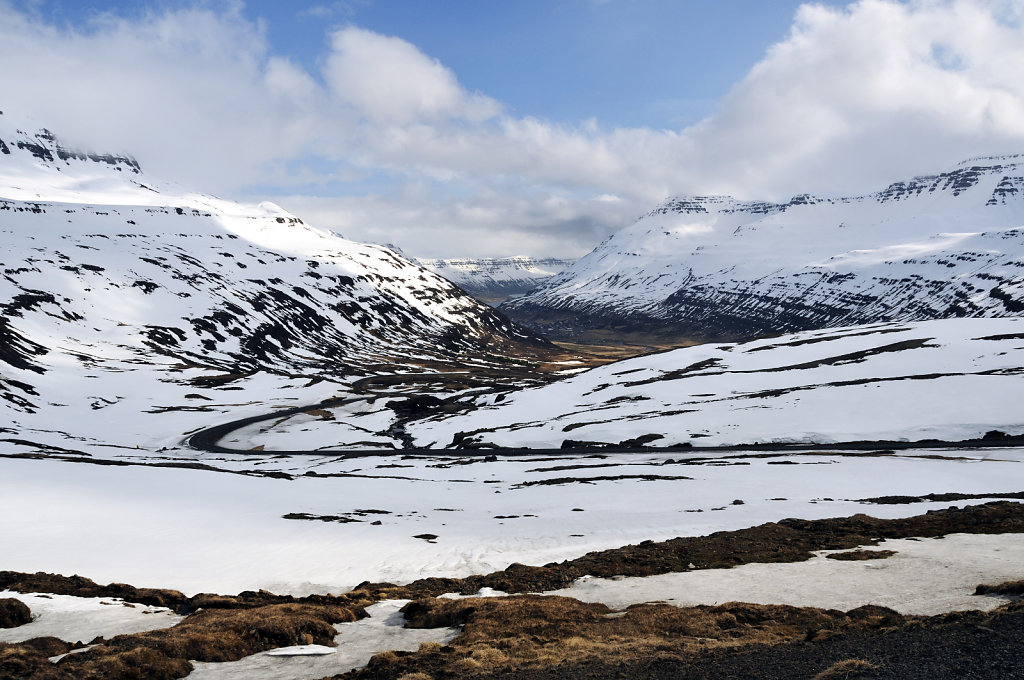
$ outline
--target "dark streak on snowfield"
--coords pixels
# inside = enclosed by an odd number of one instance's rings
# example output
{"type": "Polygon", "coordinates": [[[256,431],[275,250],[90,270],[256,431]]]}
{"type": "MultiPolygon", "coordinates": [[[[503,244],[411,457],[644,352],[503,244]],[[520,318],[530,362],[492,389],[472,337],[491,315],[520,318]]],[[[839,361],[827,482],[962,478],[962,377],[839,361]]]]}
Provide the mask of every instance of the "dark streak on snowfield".
{"type": "MultiPolygon", "coordinates": [[[[875,452],[879,455],[887,455],[896,450],[944,450],[1024,447],[1024,436],[991,431],[983,438],[955,441],[936,440],[898,441],[887,440],[826,443],[819,444],[755,442],[745,444],[722,446],[689,445],[668,447],[634,446],[589,446],[585,444],[560,448],[534,448],[492,447],[453,449],[420,448],[412,447],[392,451],[396,455],[434,457],[445,454],[465,456],[542,456],[563,457],[568,455],[673,452],[697,453],[702,452],[716,453],[749,451],[794,453],[830,451],[843,452],[875,452]]],[[[320,409],[327,409],[349,401],[345,399],[333,399],[315,404],[279,410],[274,412],[240,419],[202,430],[189,436],[185,442],[189,447],[210,453],[254,453],[248,449],[232,449],[218,443],[231,433],[245,426],[320,409]]],[[[296,450],[274,449],[272,455],[318,456],[329,455],[354,458],[386,455],[389,451],[380,449],[344,450],[319,449],[315,450],[296,450]]]]}

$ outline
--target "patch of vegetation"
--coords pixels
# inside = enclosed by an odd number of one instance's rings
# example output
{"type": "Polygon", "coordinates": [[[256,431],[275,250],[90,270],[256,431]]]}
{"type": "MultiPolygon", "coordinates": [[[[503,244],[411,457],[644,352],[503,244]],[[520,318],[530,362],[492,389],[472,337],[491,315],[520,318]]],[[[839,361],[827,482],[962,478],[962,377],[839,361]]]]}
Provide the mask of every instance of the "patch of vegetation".
{"type": "MultiPolygon", "coordinates": [[[[661,604],[634,605],[618,613],[601,604],[561,597],[528,595],[505,598],[473,598],[461,600],[426,599],[412,602],[403,609],[409,628],[462,627],[462,632],[447,648],[426,644],[415,653],[386,653],[375,656],[367,668],[339,676],[359,680],[402,678],[417,672],[436,678],[472,676],[501,676],[517,670],[546,669],[555,674],[562,665],[602,660],[637,663],[649,658],[684,660],[712,649],[802,642],[841,631],[880,630],[904,625],[909,619],[887,609],[884,616],[868,616],[856,609],[848,613],[805,607],[737,603],[682,608],[661,604]]],[[[577,677],[569,672],[563,677],[577,677]]]]}
{"type": "Polygon", "coordinates": [[[830,666],[829,668],[814,676],[813,680],[846,680],[861,676],[867,671],[876,670],[878,666],[868,661],[861,659],[846,659],[830,666]]]}
{"type": "Polygon", "coordinates": [[[858,549],[858,550],[829,554],[825,557],[829,559],[843,561],[860,561],[885,559],[893,555],[898,554],[893,550],[868,550],[858,549]]]}
{"type": "Polygon", "coordinates": [[[974,594],[977,595],[996,595],[1019,596],[1024,596],[1024,580],[1017,580],[1015,581],[1009,581],[994,585],[982,584],[978,585],[974,594]]]}
{"type": "Polygon", "coordinates": [[[30,608],[18,599],[12,598],[0,598],[0,628],[14,628],[28,623],[32,621],[32,616],[30,608]]]}

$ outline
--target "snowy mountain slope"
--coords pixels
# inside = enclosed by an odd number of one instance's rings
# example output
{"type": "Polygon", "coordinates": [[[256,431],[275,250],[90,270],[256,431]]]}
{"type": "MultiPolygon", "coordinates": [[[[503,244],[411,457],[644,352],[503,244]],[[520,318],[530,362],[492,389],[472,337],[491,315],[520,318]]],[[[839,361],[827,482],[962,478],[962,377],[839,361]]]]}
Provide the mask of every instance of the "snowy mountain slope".
{"type": "Polygon", "coordinates": [[[653,446],[749,444],[755,442],[837,442],[867,440],[971,439],[996,430],[1020,435],[1024,428],[1020,406],[1024,398],[1024,318],[937,320],[905,324],[891,323],[807,332],[737,344],[709,344],[638,357],[593,369],[556,383],[502,396],[490,395],[476,398],[477,409],[457,416],[421,420],[405,425],[418,446],[514,446],[544,448],[572,447],[571,441],[653,446]]]}
{"type": "Polygon", "coordinates": [[[132,415],[148,411],[210,411],[217,404],[238,404],[242,384],[259,388],[245,400],[282,399],[278,388],[325,380],[340,382],[385,364],[393,372],[404,364],[437,361],[476,361],[476,356],[541,347],[540,341],[443,279],[380,247],[358,244],[306,224],[271,203],[249,206],[187,192],[176,186],[146,178],[133,158],[68,151],[50,132],[25,133],[0,114],[0,334],[0,407],[13,435],[80,428],[101,433],[132,426],[132,415]]]}
{"type": "Polygon", "coordinates": [[[518,256],[505,258],[455,259],[416,259],[417,264],[451,281],[475,297],[490,303],[498,302],[527,293],[571,265],[575,260],[518,256]]]}
{"type": "Polygon", "coordinates": [[[572,337],[590,328],[645,329],[667,331],[705,339],[738,339],[773,333],[895,320],[903,321],[966,316],[1007,316],[1024,312],[1024,155],[971,159],[942,174],[895,183],[873,195],[849,198],[796,197],[784,204],[745,202],[726,197],[682,197],[669,200],[605,242],[537,290],[502,307],[512,317],[558,337],[572,337]]]}

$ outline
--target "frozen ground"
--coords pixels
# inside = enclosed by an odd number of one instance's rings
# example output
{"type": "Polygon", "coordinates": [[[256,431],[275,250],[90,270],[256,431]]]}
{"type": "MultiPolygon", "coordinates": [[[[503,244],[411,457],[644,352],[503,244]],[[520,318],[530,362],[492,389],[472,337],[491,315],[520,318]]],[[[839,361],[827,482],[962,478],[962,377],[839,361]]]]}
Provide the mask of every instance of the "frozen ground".
{"type": "Polygon", "coordinates": [[[196,669],[188,676],[189,680],[248,680],[254,678],[261,680],[313,680],[345,672],[365,665],[373,654],[382,651],[415,651],[423,642],[448,643],[458,631],[453,628],[418,629],[404,629],[404,618],[399,611],[409,600],[389,600],[367,607],[370,617],[356,622],[335,624],[339,633],[335,640],[336,648],[308,645],[301,648],[283,648],[250,656],[234,662],[218,663],[192,662],[196,669]]]}
{"type": "Polygon", "coordinates": [[[78,642],[87,643],[99,636],[107,638],[117,635],[135,633],[173,626],[184,618],[165,608],[127,602],[117,598],[91,598],[39,593],[24,594],[8,591],[0,591],[0,598],[12,598],[20,600],[30,608],[34,621],[18,627],[7,629],[0,628],[0,642],[18,642],[34,638],[51,636],[73,643],[78,642]]]}
{"type": "Polygon", "coordinates": [[[831,551],[820,551],[814,559],[798,563],[748,564],[729,569],[703,570],[638,578],[605,579],[584,577],[568,588],[550,593],[608,605],[617,610],[636,603],[660,601],[679,606],[712,605],[730,601],[830,608],[845,611],[866,604],[883,605],[904,614],[933,615],[956,610],[992,609],[1007,601],[1001,597],[973,596],[977,584],[1019,580],[1024,573],[1024,534],[985,535],[957,534],[941,538],[885,540],[869,550],[894,550],[897,554],[881,560],[845,561],[825,558],[831,551]]]}
{"type": "MultiPolygon", "coordinates": [[[[5,569],[80,574],[96,580],[196,592],[235,593],[249,588],[296,594],[344,591],[365,580],[407,582],[423,576],[462,576],[502,569],[511,563],[542,564],[631,543],[742,528],[787,517],[820,518],[866,513],[881,517],[909,516],[951,504],[869,505],[856,500],[878,496],[941,493],[995,494],[1022,491],[1024,449],[905,451],[898,455],[786,454],[708,454],[662,453],[487,459],[481,456],[372,457],[348,459],[336,456],[198,456],[192,460],[221,470],[154,467],[146,464],[110,466],[43,460],[0,459],[0,535],[5,569]],[[258,470],[263,476],[230,473],[258,470]]],[[[189,462],[164,458],[162,464],[189,462]]]]}

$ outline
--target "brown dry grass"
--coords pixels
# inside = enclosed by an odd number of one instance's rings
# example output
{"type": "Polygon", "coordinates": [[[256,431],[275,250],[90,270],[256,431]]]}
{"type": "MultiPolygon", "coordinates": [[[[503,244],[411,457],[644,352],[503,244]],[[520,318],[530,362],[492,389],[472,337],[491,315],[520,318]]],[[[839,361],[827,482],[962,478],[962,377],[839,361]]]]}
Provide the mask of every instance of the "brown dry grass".
{"type": "Polygon", "coordinates": [[[835,664],[814,676],[813,680],[844,680],[855,677],[868,671],[875,670],[878,666],[868,661],[860,659],[846,659],[835,664]]]}
{"type": "Polygon", "coordinates": [[[524,667],[546,667],[597,659],[633,660],[667,656],[681,658],[709,649],[754,644],[774,644],[826,637],[837,631],[902,625],[907,619],[890,610],[874,607],[844,613],[822,609],[740,603],[684,608],[660,604],[635,605],[622,612],[614,612],[603,604],[585,603],[566,597],[525,595],[505,598],[471,598],[460,600],[425,599],[412,602],[404,610],[409,627],[463,626],[463,631],[444,652],[437,646],[424,646],[413,655],[377,655],[368,677],[399,677],[401,673],[418,671],[446,677],[501,673],[524,667]]]}
{"type": "Polygon", "coordinates": [[[593,343],[557,341],[553,343],[558,347],[586,361],[588,366],[595,366],[653,353],[699,344],[698,342],[688,338],[676,338],[670,339],[639,336],[622,338],[620,342],[609,342],[620,338],[593,338],[593,343]]]}

